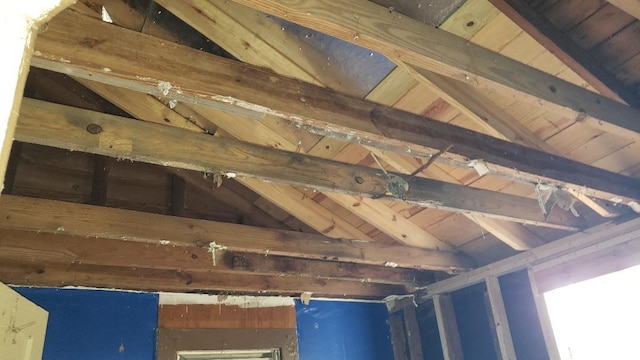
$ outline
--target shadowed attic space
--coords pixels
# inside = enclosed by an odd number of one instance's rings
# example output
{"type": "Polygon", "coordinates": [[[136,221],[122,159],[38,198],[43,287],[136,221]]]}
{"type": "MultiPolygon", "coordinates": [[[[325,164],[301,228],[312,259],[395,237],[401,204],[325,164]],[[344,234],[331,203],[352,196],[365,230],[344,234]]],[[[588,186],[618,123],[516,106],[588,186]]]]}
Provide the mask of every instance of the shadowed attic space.
{"type": "MultiPolygon", "coordinates": [[[[637,41],[637,20],[596,0],[565,18],[570,0],[557,1],[557,6],[528,1],[528,12],[508,12],[509,0],[433,2],[428,9],[416,1],[360,3],[352,8],[286,10],[287,22],[275,6],[268,15],[230,1],[81,1],[53,19],[38,37],[6,177],[0,211],[7,214],[0,241],[8,253],[0,281],[38,285],[81,285],[137,289],[235,293],[298,294],[307,291],[320,295],[371,298],[413,293],[417,288],[622,217],[635,216],[630,207],[640,198],[637,126],[626,119],[639,113],[635,107],[640,73],[637,50],[619,46],[624,39],[637,41]],[[412,32],[385,33],[366,26],[369,19],[438,37],[441,49],[422,48],[412,32]],[[556,32],[528,35],[528,24],[549,24],[556,32]],[[601,29],[594,25],[604,11],[616,22],[601,29]],[[468,46],[474,57],[467,64],[463,62],[468,46]],[[363,26],[362,31],[350,32],[349,26],[363,26]],[[516,24],[524,14],[536,15],[516,24]],[[510,71],[524,78],[510,80],[510,71]]],[[[261,2],[239,1],[260,8],[261,2]]]]}

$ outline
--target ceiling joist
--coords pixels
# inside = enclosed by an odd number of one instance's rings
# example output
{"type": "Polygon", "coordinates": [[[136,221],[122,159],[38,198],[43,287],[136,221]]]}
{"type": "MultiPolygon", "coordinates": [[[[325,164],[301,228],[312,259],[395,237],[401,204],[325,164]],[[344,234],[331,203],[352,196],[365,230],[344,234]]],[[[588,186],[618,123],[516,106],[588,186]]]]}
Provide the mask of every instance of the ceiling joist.
{"type": "Polygon", "coordinates": [[[198,103],[248,115],[254,112],[279,116],[316,130],[323,134],[360,142],[391,150],[429,156],[436,151],[453,144],[452,155],[438,158],[467,167],[470,159],[483,159],[495,173],[535,183],[548,183],[572,188],[588,195],[606,199],[621,199],[626,203],[636,201],[640,196],[637,180],[591,167],[435,121],[364,101],[336,94],[329,90],[287,79],[262,69],[225,60],[173,44],[167,43],[88,18],[67,13],[58,17],[39,38],[33,62],[36,66],[150,93],[169,96],[178,100],[198,103]]]}
{"type": "Polygon", "coordinates": [[[428,207],[473,214],[541,226],[570,230],[582,227],[581,220],[562,210],[552,212],[545,217],[540,210],[538,200],[417,177],[410,178],[393,174],[387,175],[382,170],[332,161],[292,152],[284,151],[150,123],[135,121],[126,118],[24,98],[15,136],[19,141],[174,167],[233,177],[249,177],[296,186],[374,198],[390,198],[428,207]],[[402,189],[404,183],[408,186],[407,190],[402,189]]]}
{"type": "Polygon", "coordinates": [[[403,246],[385,245],[362,241],[352,241],[330,238],[323,236],[290,231],[260,228],[251,226],[192,219],[56,201],[3,195],[0,199],[0,214],[4,220],[0,225],[0,229],[23,230],[46,233],[60,233],[77,236],[142,242],[167,246],[183,246],[206,249],[211,252],[209,259],[213,263],[227,251],[283,256],[310,259],[329,260],[362,264],[455,272],[474,268],[473,262],[465,255],[449,252],[429,250],[403,246]]]}

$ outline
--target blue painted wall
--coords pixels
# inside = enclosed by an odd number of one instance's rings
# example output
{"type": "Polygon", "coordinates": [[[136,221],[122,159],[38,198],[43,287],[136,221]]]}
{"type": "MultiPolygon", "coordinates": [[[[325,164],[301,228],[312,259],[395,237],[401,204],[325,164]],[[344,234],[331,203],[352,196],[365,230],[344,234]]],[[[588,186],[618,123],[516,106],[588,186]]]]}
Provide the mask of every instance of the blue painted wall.
{"type": "Polygon", "coordinates": [[[47,360],[70,359],[117,360],[134,359],[150,360],[155,359],[158,306],[158,298],[157,294],[110,291],[67,289],[14,287],[16,291],[50,312],[43,359],[47,360]]]}
{"type": "Polygon", "coordinates": [[[347,302],[339,301],[316,301],[312,300],[308,306],[296,301],[297,324],[299,345],[300,360],[392,360],[393,356],[387,310],[384,304],[380,303],[347,302]]]}

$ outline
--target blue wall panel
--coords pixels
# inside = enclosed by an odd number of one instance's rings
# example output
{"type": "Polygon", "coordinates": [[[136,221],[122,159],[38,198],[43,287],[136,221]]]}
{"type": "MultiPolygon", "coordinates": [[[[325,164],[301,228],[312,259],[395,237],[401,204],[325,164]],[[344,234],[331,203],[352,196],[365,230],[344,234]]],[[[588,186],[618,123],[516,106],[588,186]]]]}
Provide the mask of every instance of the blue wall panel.
{"type": "Polygon", "coordinates": [[[390,329],[388,323],[388,313],[384,304],[380,303],[349,302],[339,301],[312,301],[307,306],[296,300],[297,323],[299,346],[300,360],[393,360],[393,354],[390,337],[390,329]]]}
{"type": "Polygon", "coordinates": [[[48,360],[68,359],[119,360],[129,359],[151,360],[155,358],[158,305],[158,294],[92,290],[16,287],[15,290],[38,305],[49,311],[49,319],[43,359],[48,360]]]}

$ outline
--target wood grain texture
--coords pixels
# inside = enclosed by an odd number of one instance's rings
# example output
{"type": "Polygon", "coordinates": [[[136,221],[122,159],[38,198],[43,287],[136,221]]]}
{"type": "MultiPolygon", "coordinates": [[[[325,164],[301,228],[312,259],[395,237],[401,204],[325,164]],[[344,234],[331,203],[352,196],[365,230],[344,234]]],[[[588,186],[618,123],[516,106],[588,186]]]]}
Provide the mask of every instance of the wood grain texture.
{"type": "MultiPolygon", "coordinates": [[[[16,140],[132,160],[212,173],[229,174],[240,177],[249,177],[319,190],[332,191],[373,198],[385,195],[388,177],[380,170],[337,162],[260,146],[159,125],[133,121],[123,118],[29,99],[25,99],[16,133],[16,140]],[[86,129],[99,128],[100,132],[94,135],[86,129]],[[46,118],[46,127],[41,121],[46,118]],[[206,154],[217,154],[213,158],[206,154]]],[[[519,222],[564,229],[581,228],[580,219],[562,211],[552,212],[546,220],[540,211],[536,200],[423,178],[411,178],[403,201],[424,206],[460,212],[465,212],[519,222]]],[[[437,244],[431,248],[446,248],[437,244]]]]}
{"type": "Polygon", "coordinates": [[[16,197],[7,195],[0,199],[2,216],[5,220],[0,227],[10,229],[18,229],[54,233],[61,232],[71,235],[130,240],[158,244],[166,243],[197,248],[208,249],[211,242],[228,247],[227,251],[248,252],[324,260],[328,259],[374,265],[383,265],[387,263],[395,263],[400,267],[434,270],[466,270],[474,266],[466,256],[449,252],[428,250],[403,246],[387,246],[361,241],[346,241],[322,236],[289,231],[267,229],[235,224],[183,218],[54,201],[16,197]]]}
{"type": "Polygon", "coordinates": [[[235,0],[238,2],[264,12],[378,52],[394,59],[401,60],[468,83],[496,90],[510,97],[536,104],[543,103],[551,110],[575,115],[584,112],[602,121],[602,125],[636,138],[640,126],[630,119],[638,117],[637,111],[608,98],[601,96],[540,71],[468,42],[464,39],[441,30],[400,15],[388,9],[364,0],[352,1],[347,4],[336,0],[303,0],[295,1],[273,0],[235,0]]]}
{"type": "Polygon", "coordinates": [[[490,0],[493,5],[510,18],[577,74],[584,79],[600,93],[617,101],[623,101],[637,109],[640,105],[640,99],[636,93],[627,87],[610,73],[595,59],[586,51],[581,48],[546,19],[524,2],[509,0],[490,0]]]}
{"type": "MultiPolygon", "coordinates": [[[[609,199],[616,195],[628,199],[639,198],[636,181],[553,156],[461,130],[451,126],[383,107],[379,105],[337,94],[325,89],[284,78],[265,70],[220,59],[172,44],[167,43],[87,18],[65,14],[58,18],[36,45],[39,52],[34,59],[35,65],[142,91],[168,95],[179,100],[199,103],[245,114],[256,111],[289,119],[304,127],[322,134],[365,143],[387,149],[403,152],[410,150],[413,154],[428,156],[443,145],[443,140],[430,138],[425,132],[425,124],[470,136],[465,139],[467,144],[474,144],[472,151],[466,146],[453,146],[452,156],[441,159],[456,163],[460,166],[468,166],[466,159],[480,158],[500,164],[490,169],[498,173],[535,183],[540,181],[572,186],[590,195],[609,199]],[[542,171],[543,167],[555,169],[551,171],[542,171]],[[480,149],[493,149],[492,154],[480,149]],[[170,63],[157,59],[171,59],[170,63]],[[93,60],[96,56],[100,58],[99,63],[93,60]],[[420,131],[420,136],[415,136],[415,131],[420,131]],[[87,34],[87,29],[96,30],[87,34]]],[[[635,117],[635,109],[623,117],[628,121],[635,117]]]]}
{"type": "Polygon", "coordinates": [[[181,305],[160,305],[158,317],[158,328],[187,329],[204,329],[208,328],[221,329],[296,329],[296,318],[295,307],[291,306],[283,307],[263,307],[247,308],[233,305],[213,304],[185,304],[181,305]]]}

